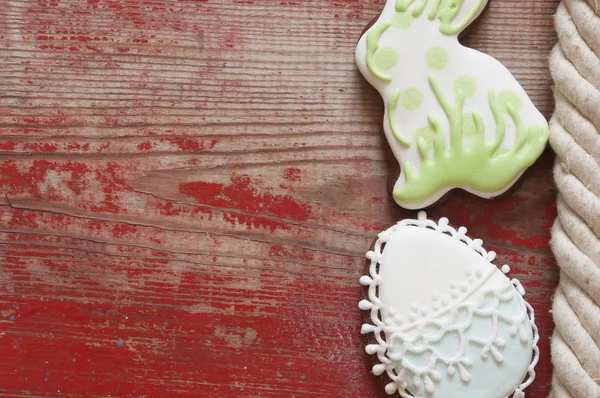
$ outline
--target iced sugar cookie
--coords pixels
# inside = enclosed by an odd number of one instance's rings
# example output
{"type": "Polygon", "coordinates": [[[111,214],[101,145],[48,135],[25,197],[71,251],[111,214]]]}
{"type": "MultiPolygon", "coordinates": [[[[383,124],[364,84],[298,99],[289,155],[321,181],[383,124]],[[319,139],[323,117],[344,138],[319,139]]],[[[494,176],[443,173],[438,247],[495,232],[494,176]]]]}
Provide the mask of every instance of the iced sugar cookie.
{"type": "Polygon", "coordinates": [[[368,290],[367,297],[359,302],[359,309],[369,312],[369,321],[362,326],[362,333],[375,338],[366,347],[366,352],[377,357],[371,372],[388,378],[385,389],[388,394],[398,393],[402,398],[417,397],[498,398],[510,397],[522,398],[524,389],[531,384],[535,376],[534,367],[538,361],[537,334],[532,308],[523,298],[524,290],[519,282],[504,275],[509,270],[507,265],[501,270],[491,263],[496,255],[483,249],[481,240],[467,237],[465,228],[454,229],[448,225],[448,220],[443,218],[437,223],[427,219],[422,211],[417,220],[407,219],[380,233],[372,250],[367,253],[369,263],[368,274],[360,277],[360,283],[368,290]]]}
{"type": "Polygon", "coordinates": [[[506,68],[492,57],[461,45],[457,35],[479,15],[486,5],[487,0],[388,0],[378,20],[360,39],[356,49],[356,60],[362,75],[379,91],[385,104],[384,131],[392,150],[403,169],[394,187],[393,196],[400,206],[410,209],[417,209],[431,205],[453,188],[460,188],[484,198],[492,198],[506,191],[541,154],[548,139],[548,125],[544,117],[535,107],[523,89],[506,68]]]}

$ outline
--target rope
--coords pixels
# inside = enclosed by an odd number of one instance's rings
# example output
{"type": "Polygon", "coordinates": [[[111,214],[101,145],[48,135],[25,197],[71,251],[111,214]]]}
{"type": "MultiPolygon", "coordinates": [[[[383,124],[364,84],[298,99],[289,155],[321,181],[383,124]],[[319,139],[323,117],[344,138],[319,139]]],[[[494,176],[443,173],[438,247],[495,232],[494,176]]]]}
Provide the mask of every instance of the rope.
{"type": "Polygon", "coordinates": [[[557,208],[558,216],[552,228],[551,246],[561,270],[559,284],[553,302],[553,318],[556,326],[552,338],[551,346],[554,369],[551,396],[555,398],[600,398],[600,172],[600,0],[563,0],[558,9],[555,19],[559,42],[552,52],[550,59],[550,71],[555,84],[556,110],[550,122],[550,143],[557,155],[554,167],[554,177],[558,190],[557,208]]]}

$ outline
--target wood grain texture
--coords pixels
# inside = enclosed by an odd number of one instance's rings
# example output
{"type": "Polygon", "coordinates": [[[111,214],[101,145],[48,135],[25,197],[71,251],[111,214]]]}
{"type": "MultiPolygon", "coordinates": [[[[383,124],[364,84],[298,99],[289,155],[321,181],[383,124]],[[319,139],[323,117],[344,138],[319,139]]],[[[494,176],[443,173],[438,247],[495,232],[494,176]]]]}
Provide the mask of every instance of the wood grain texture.
{"type": "MultiPolygon", "coordinates": [[[[384,397],[362,348],[358,302],[365,252],[380,230],[415,213],[401,210],[391,200],[391,187],[399,170],[382,135],[383,108],[378,94],[360,77],[353,60],[354,46],[363,28],[381,11],[383,0],[244,1],[240,0],[7,0],[0,10],[0,395],[15,397],[83,396],[160,397],[384,397]]],[[[483,238],[487,249],[498,251],[498,264],[509,263],[525,285],[542,335],[538,377],[526,396],[547,397],[551,370],[548,339],[553,326],[548,310],[558,274],[548,244],[550,226],[556,214],[551,176],[552,156],[549,152],[529,171],[520,189],[503,198],[489,202],[458,192],[429,212],[432,217],[448,216],[453,224],[468,226],[471,235],[483,238]]],[[[491,0],[487,10],[467,33],[464,42],[504,61],[547,117],[553,109],[546,58],[555,40],[551,20],[558,0],[491,0]]]]}

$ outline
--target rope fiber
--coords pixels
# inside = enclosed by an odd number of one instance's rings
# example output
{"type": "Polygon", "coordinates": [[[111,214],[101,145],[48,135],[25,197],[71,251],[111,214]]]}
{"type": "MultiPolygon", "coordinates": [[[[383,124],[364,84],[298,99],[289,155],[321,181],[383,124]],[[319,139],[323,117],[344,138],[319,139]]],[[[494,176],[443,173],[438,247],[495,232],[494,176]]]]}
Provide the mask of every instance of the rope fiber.
{"type": "Polygon", "coordinates": [[[559,283],[553,302],[553,316],[555,327],[551,342],[552,360],[554,367],[551,398],[600,398],[600,191],[600,0],[562,0],[555,17],[555,21],[559,42],[552,52],[550,58],[550,71],[555,84],[554,93],[556,108],[550,122],[550,143],[557,155],[554,167],[554,177],[558,190],[557,208],[558,216],[552,228],[551,246],[561,270],[559,283]]]}

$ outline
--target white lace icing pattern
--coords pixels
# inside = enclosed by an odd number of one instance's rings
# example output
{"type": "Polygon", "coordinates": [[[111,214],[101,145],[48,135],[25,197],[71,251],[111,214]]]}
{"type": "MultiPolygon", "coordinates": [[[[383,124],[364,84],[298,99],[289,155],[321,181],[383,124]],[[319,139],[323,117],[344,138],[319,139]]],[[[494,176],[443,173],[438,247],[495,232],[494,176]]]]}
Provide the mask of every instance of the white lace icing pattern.
{"type": "MultiPolygon", "coordinates": [[[[382,375],[385,371],[391,380],[385,387],[385,391],[391,395],[397,391],[402,398],[415,398],[406,391],[410,381],[416,389],[422,385],[427,393],[432,394],[435,390],[434,381],[440,380],[441,376],[435,368],[439,361],[445,364],[449,375],[453,375],[457,370],[463,382],[468,382],[470,378],[468,369],[472,362],[465,354],[467,342],[472,342],[481,346],[482,359],[491,356],[499,364],[505,359],[497,347],[503,347],[505,343],[501,338],[497,337],[499,320],[510,323],[510,336],[518,335],[522,342],[526,342],[528,337],[524,322],[529,317],[533,332],[533,355],[526,380],[513,392],[513,398],[524,398],[523,390],[531,384],[535,377],[535,367],[539,358],[539,350],[537,344],[539,337],[538,330],[534,322],[533,308],[524,300],[519,300],[520,308],[518,315],[508,316],[497,309],[499,305],[525,293],[521,284],[517,279],[513,279],[498,287],[490,288],[483,292],[481,297],[492,296],[492,304],[487,306],[483,299],[476,303],[468,301],[438,312],[449,312],[449,316],[438,319],[428,315],[408,325],[403,325],[393,318],[393,312],[384,320],[381,311],[383,306],[378,294],[378,288],[382,280],[378,268],[383,255],[382,246],[391,238],[391,233],[402,227],[409,226],[432,229],[440,233],[444,233],[465,244],[491,263],[497,254],[484,250],[480,239],[472,239],[466,236],[466,228],[462,227],[457,230],[449,226],[447,218],[441,218],[438,223],[427,219],[425,212],[419,212],[417,220],[407,219],[401,221],[391,228],[379,234],[373,250],[367,253],[367,258],[371,261],[368,275],[361,276],[360,283],[364,286],[368,286],[368,298],[359,303],[360,310],[371,310],[371,323],[362,325],[361,334],[373,333],[377,343],[367,345],[365,349],[368,354],[377,356],[380,363],[373,366],[372,371],[375,375],[382,375]],[[465,337],[464,331],[470,326],[474,315],[492,318],[492,330],[489,338],[465,337]],[[440,341],[447,332],[455,332],[459,336],[460,348],[454,356],[444,355],[431,344],[440,341]],[[407,353],[420,354],[428,351],[431,353],[430,360],[426,366],[416,366],[405,356],[407,353]],[[466,311],[467,319],[456,322],[460,310],[466,311]],[[440,329],[434,334],[425,334],[425,329],[432,326],[440,329]],[[416,329],[418,333],[406,333],[407,329],[416,329]],[[391,337],[386,342],[386,334],[391,337]],[[399,362],[401,369],[396,370],[399,362]],[[407,373],[412,375],[411,381],[407,373]]],[[[508,271],[508,267],[503,267],[502,271],[508,271]]]]}

